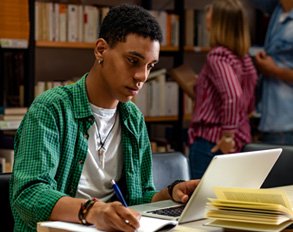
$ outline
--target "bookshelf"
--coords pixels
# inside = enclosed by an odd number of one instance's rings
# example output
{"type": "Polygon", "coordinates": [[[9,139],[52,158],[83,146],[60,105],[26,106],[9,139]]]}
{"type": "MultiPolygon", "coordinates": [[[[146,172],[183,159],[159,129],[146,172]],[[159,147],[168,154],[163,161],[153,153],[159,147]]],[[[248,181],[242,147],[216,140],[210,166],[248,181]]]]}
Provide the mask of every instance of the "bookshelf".
{"type": "MultiPolygon", "coordinates": [[[[66,80],[72,77],[74,72],[76,76],[81,76],[89,70],[94,60],[93,49],[96,43],[74,42],[58,42],[35,40],[36,29],[35,26],[36,21],[35,8],[35,0],[28,0],[29,10],[29,17],[30,25],[29,30],[28,47],[20,51],[24,54],[24,59],[23,64],[25,68],[24,73],[24,106],[30,106],[35,97],[35,84],[39,81],[49,81],[51,77],[53,80],[57,80],[62,79],[66,80]],[[65,71],[61,71],[60,78],[55,74],[61,70],[67,70],[65,71]],[[78,70],[74,71],[77,66],[78,70]],[[41,79],[45,76],[44,80],[41,79]]],[[[172,66],[176,66],[181,64],[183,60],[183,55],[182,50],[183,46],[182,41],[183,37],[182,30],[182,23],[179,19],[180,28],[179,39],[179,44],[175,46],[168,45],[166,46],[161,46],[161,57],[169,57],[174,60],[172,66]]],[[[180,115],[180,105],[179,107],[179,114],[175,116],[146,116],[145,121],[149,124],[163,124],[168,123],[174,126],[174,134],[180,134],[182,117],[180,115]]],[[[106,6],[110,7],[127,2],[120,0],[111,1],[97,0],[79,0],[55,1],[39,0],[39,2],[69,3],[73,4],[94,5],[103,7],[106,6]]],[[[148,10],[153,10],[154,1],[150,0],[128,0],[127,3],[140,5],[148,10]]],[[[168,12],[178,14],[181,19],[183,16],[183,3],[178,0],[173,0],[174,7],[168,12]]],[[[0,48],[0,55],[2,59],[3,54],[7,52],[18,52],[20,49],[7,49],[0,48]]],[[[1,60],[0,62],[0,75],[3,75],[5,65],[1,60]]],[[[177,136],[173,141],[181,141],[180,137],[177,136]]],[[[1,102],[5,96],[5,93],[0,96],[1,102]]],[[[178,145],[174,145],[176,150],[180,150],[178,145]]],[[[165,9],[156,9],[160,11],[165,9]]]]}
{"type": "Polygon", "coordinates": [[[146,116],[145,119],[146,122],[169,122],[178,121],[178,118],[180,117],[176,116],[146,116]]]}
{"type": "Polygon", "coordinates": [[[33,48],[33,44],[31,38],[32,32],[30,31],[31,27],[29,25],[31,20],[32,10],[29,6],[29,2],[24,1],[20,2],[14,0],[10,1],[6,0],[2,0],[1,4],[0,15],[1,24],[5,26],[0,28],[0,39],[2,40],[0,46],[0,75],[1,79],[0,92],[0,106],[26,106],[30,104],[32,99],[31,89],[33,70],[33,48]],[[12,82],[15,86],[10,86],[12,82]],[[22,90],[20,90],[21,86],[22,90]]]}
{"type": "MultiPolygon", "coordinates": [[[[21,51],[24,55],[24,106],[29,106],[34,99],[34,89],[35,83],[45,77],[44,82],[53,79],[70,79],[74,75],[81,76],[88,71],[91,66],[94,59],[93,50],[95,43],[73,42],[56,42],[35,40],[35,0],[29,0],[29,11],[30,27],[28,48],[24,49],[16,49],[0,48],[1,61],[4,53],[11,52],[17,52],[21,51]],[[60,78],[55,74],[59,72],[60,78]]],[[[179,66],[183,63],[187,63],[198,73],[203,66],[206,54],[209,52],[210,48],[205,46],[186,46],[185,41],[185,9],[203,9],[205,5],[211,3],[212,0],[203,1],[181,0],[164,1],[144,0],[127,0],[128,3],[140,5],[149,10],[165,10],[175,13],[179,15],[179,42],[178,46],[161,46],[160,60],[166,58],[170,58],[171,62],[167,62],[170,68],[179,66]]],[[[183,94],[181,89],[179,89],[179,107],[177,116],[164,116],[144,117],[150,129],[154,125],[168,123],[173,127],[174,141],[177,141],[175,146],[177,150],[182,151],[182,133],[183,125],[193,117],[190,114],[184,115],[183,104],[183,94]]],[[[126,2],[121,0],[108,1],[106,0],[73,0],[61,1],[53,1],[55,2],[63,2],[77,4],[87,4],[103,6],[114,6],[126,2]]],[[[0,62],[0,76],[4,71],[3,62],[0,62]]],[[[0,99],[3,103],[3,94],[0,94],[0,99]]],[[[44,0],[39,1],[45,2],[44,0]]]]}

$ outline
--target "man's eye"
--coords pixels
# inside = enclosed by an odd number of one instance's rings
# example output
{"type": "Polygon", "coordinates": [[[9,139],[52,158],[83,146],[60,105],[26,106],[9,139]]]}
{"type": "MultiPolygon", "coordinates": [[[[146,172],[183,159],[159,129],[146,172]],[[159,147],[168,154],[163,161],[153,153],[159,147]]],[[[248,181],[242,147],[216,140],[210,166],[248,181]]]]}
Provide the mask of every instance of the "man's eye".
{"type": "Polygon", "coordinates": [[[150,70],[154,68],[154,65],[148,65],[148,69],[150,70]]]}
{"type": "Polygon", "coordinates": [[[133,64],[137,64],[138,62],[138,60],[136,59],[128,58],[129,62],[133,64]]]}

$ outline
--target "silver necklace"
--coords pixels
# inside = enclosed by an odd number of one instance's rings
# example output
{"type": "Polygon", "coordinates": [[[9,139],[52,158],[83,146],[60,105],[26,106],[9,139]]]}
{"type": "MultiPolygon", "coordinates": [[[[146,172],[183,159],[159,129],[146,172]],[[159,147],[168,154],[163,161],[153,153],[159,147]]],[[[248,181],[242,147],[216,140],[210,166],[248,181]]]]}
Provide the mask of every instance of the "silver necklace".
{"type": "Polygon", "coordinates": [[[100,164],[102,168],[103,169],[104,169],[105,163],[105,154],[106,150],[105,146],[104,146],[110,134],[115,126],[117,118],[118,113],[116,111],[115,119],[113,124],[110,130],[103,141],[102,140],[99,130],[98,124],[97,123],[95,119],[95,123],[96,129],[97,130],[100,142],[100,147],[98,149],[98,153],[100,164]]]}

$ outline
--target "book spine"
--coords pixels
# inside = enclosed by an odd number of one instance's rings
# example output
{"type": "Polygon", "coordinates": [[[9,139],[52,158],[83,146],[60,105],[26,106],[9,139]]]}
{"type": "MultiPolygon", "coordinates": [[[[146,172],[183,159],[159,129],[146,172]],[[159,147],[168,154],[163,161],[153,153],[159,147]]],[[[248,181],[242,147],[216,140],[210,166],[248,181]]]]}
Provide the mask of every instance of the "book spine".
{"type": "Polygon", "coordinates": [[[179,46],[179,15],[173,14],[171,16],[172,29],[171,30],[171,45],[174,46],[179,46]]]}
{"type": "Polygon", "coordinates": [[[63,42],[67,41],[67,5],[65,4],[59,4],[59,10],[58,27],[59,41],[63,42]]]}
{"type": "Polygon", "coordinates": [[[0,120],[0,130],[17,130],[21,122],[21,120],[10,121],[0,120]]]}
{"type": "Polygon", "coordinates": [[[84,16],[84,7],[81,5],[77,5],[77,16],[78,14],[77,25],[78,29],[77,30],[77,41],[79,42],[83,42],[84,40],[83,36],[84,32],[83,34],[84,26],[84,22],[83,18],[84,20],[83,14],[84,16]]]}
{"type": "Polygon", "coordinates": [[[177,83],[175,82],[166,82],[166,100],[165,104],[166,106],[166,111],[165,115],[168,116],[177,116],[178,114],[178,106],[179,88],[177,83]]]}
{"type": "Polygon", "coordinates": [[[59,5],[58,3],[54,3],[54,18],[53,22],[54,28],[54,41],[59,41],[59,24],[58,26],[59,22],[59,5]]]}
{"type": "Polygon", "coordinates": [[[69,4],[68,5],[68,23],[67,21],[68,29],[68,42],[77,42],[78,40],[78,15],[77,11],[78,9],[77,5],[69,4]]]}
{"type": "Polygon", "coordinates": [[[39,10],[40,10],[39,8],[40,2],[36,1],[35,2],[35,40],[38,41],[39,39],[39,10]]]}

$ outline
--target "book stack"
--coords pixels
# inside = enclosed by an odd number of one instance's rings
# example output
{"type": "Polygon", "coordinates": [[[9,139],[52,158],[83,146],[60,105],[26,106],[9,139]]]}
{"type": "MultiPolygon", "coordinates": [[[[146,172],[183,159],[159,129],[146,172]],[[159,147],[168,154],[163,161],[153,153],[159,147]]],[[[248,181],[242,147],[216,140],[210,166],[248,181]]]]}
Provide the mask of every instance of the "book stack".
{"type": "Polygon", "coordinates": [[[194,9],[186,9],[185,12],[185,46],[190,46],[209,47],[210,35],[209,31],[206,29],[205,20],[205,14],[204,10],[194,9]]]}
{"type": "MultiPolygon", "coordinates": [[[[103,20],[110,8],[108,7],[98,7],[91,5],[65,4],[61,3],[47,2],[35,1],[35,40],[40,41],[50,41],[73,42],[83,42],[92,43],[96,41],[98,37],[100,27],[103,20]]],[[[179,17],[177,14],[169,13],[165,11],[155,11],[153,10],[149,12],[156,18],[162,29],[163,35],[163,40],[161,45],[166,46],[179,46],[179,17]]]]}
{"type": "Polygon", "coordinates": [[[166,69],[158,69],[160,70],[153,71],[149,74],[147,82],[145,82],[143,87],[138,94],[134,97],[133,101],[138,107],[140,109],[144,116],[150,116],[154,117],[159,116],[178,116],[178,84],[173,81],[166,81],[166,77],[167,71],[166,69]]]}
{"type": "Polygon", "coordinates": [[[29,41],[29,31],[30,27],[29,18],[29,6],[27,0],[0,0],[0,32],[1,46],[8,47],[16,47],[20,44],[23,47],[23,41],[29,41]]]}
{"type": "Polygon", "coordinates": [[[37,81],[35,85],[35,98],[42,93],[46,91],[55,87],[62,86],[71,85],[69,84],[73,84],[81,77],[76,77],[70,80],[58,81],[37,81]]]}
{"type": "Polygon", "coordinates": [[[3,93],[3,101],[1,105],[12,106],[18,107],[24,105],[24,96],[25,88],[24,90],[25,68],[25,56],[24,52],[4,52],[3,57],[2,64],[4,68],[3,77],[2,85],[0,85],[0,93],[3,93]]]}
{"type": "Polygon", "coordinates": [[[149,13],[155,17],[159,24],[162,30],[163,38],[163,40],[161,44],[163,46],[179,46],[179,15],[172,13],[171,13],[164,11],[153,10],[149,10],[149,13]]]}
{"type": "Polygon", "coordinates": [[[214,219],[211,221],[205,225],[241,230],[258,231],[281,231],[293,223],[293,213],[291,205],[285,190],[277,189],[258,189],[236,188],[213,187],[217,199],[209,199],[210,201],[207,206],[206,218],[214,219]]]}
{"type": "Polygon", "coordinates": [[[1,108],[0,106],[0,129],[3,130],[16,130],[28,109],[27,107],[6,107],[2,106],[1,108]]]}
{"type": "Polygon", "coordinates": [[[194,103],[194,86],[197,78],[197,74],[195,73],[191,67],[186,64],[183,64],[171,70],[169,73],[171,77],[174,81],[176,81],[183,91],[183,111],[184,115],[191,115],[193,111],[194,103]]]}
{"type": "Polygon", "coordinates": [[[72,42],[85,42],[92,43],[96,41],[98,36],[100,25],[103,19],[109,10],[109,7],[98,7],[90,5],[67,4],[61,3],[47,2],[43,2],[35,1],[35,40],[42,41],[49,41],[72,42]]]}

